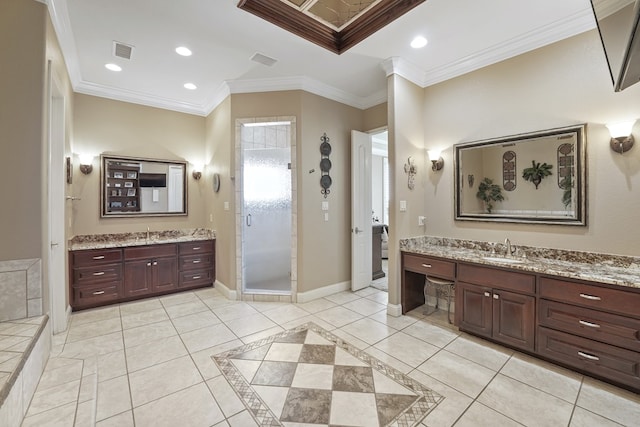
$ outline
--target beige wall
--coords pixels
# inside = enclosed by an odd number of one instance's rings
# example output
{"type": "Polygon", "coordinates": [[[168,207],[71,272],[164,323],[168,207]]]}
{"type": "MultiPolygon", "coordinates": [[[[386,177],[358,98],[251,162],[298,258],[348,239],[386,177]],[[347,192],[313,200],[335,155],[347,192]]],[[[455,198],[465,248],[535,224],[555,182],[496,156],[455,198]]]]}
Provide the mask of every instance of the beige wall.
{"type": "Polygon", "coordinates": [[[383,128],[387,126],[388,118],[388,103],[384,102],[373,107],[371,107],[363,111],[363,128],[367,131],[383,128]]]}
{"type": "MultiPolygon", "coordinates": [[[[632,255],[640,254],[640,233],[636,231],[637,214],[640,210],[640,150],[637,146],[623,156],[611,151],[608,144],[609,136],[604,124],[640,119],[640,83],[618,94],[613,91],[597,32],[591,31],[425,89],[423,124],[426,147],[441,145],[446,148],[444,153],[445,167],[436,180],[429,180],[425,191],[427,223],[425,234],[500,242],[507,237],[517,244],[632,255]],[[588,227],[579,227],[468,222],[453,221],[453,185],[452,144],[587,122],[588,192],[588,227]]],[[[635,136],[640,135],[640,120],[634,127],[635,136]]]]}
{"type": "MultiPolygon", "coordinates": [[[[100,218],[100,153],[158,159],[185,160],[191,163],[205,163],[205,118],[187,114],[75,93],[73,152],[77,154],[94,154],[94,170],[90,175],[83,175],[75,166],[73,181],[73,195],[82,199],[73,203],[73,231],[75,235],[111,233],[137,231],[174,229],[202,227],[206,226],[204,203],[205,195],[210,188],[204,180],[197,181],[192,178],[190,166],[187,173],[188,195],[188,216],[175,216],[128,218],[100,218]]],[[[73,163],[78,163],[77,157],[73,163]]]]}
{"type": "Polygon", "coordinates": [[[2,211],[0,223],[0,260],[7,260],[31,258],[42,258],[43,234],[42,222],[43,202],[42,182],[45,171],[42,167],[44,156],[44,125],[43,121],[44,113],[43,105],[45,93],[45,39],[47,9],[45,5],[34,1],[14,0],[2,0],[0,4],[0,50],[3,56],[0,72],[0,193],[2,197],[2,211]]]}

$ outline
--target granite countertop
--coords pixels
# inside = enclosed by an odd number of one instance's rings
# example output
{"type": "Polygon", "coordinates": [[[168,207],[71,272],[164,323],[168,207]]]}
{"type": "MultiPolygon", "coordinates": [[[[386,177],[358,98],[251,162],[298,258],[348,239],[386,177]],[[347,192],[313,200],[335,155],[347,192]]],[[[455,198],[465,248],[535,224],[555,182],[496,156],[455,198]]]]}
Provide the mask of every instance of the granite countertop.
{"type": "Polygon", "coordinates": [[[147,239],[147,232],[137,232],[106,234],[84,235],[78,235],[69,240],[68,250],[77,250],[113,248],[168,243],[173,243],[203,240],[210,240],[216,238],[214,229],[195,229],[169,230],[161,231],[150,231],[147,239]]]}
{"type": "Polygon", "coordinates": [[[516,270],[535,273],[542,273],[562,277],[629,287],[640,289],[640,257],[607,254],[588,252],[563,250],[515,245],[517,252],[512,258],[523,262],[502,261],[506,252],[505,244],[499,243],[484,242],[425,236],[400,240],[400,250],[404,252],[428,255],[460,261],[464,261],[493,266],[506,267],[516,270]]]}

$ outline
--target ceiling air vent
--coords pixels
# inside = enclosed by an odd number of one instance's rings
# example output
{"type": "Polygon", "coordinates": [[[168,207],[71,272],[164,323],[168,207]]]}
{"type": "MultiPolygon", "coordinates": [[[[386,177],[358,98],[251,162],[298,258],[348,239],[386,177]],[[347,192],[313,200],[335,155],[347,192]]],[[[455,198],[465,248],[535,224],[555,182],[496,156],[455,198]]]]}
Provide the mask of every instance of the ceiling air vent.
{"type": "Polygon", "coordinates": [[[270,67],[274,65],[277,61],[276,59],[267,56],[259,53],[255,53],[251,58],[252,61],[257,62],[270,67]]]}
{"type": "Polygon", "coordinates": [[[118,42],[114,41],[113,44],[113,55],[117,57],[129,60],[131,59],[132,52],[134,48],[133,46],[128,45],[118,42]]]}

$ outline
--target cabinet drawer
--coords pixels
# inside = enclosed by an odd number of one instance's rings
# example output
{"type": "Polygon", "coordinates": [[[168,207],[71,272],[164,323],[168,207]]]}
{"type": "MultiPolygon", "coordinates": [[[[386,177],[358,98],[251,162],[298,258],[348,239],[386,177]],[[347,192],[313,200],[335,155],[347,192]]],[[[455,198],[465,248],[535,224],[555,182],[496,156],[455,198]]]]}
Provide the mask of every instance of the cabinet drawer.
{"type": "Polygon", "coordinates": [[[199,285],[213,283],[213,273],[212,269],[203,269],[201,270],[192,270],[180,272],[179,277],[179,287],[183,287],[199,285]]]}
{"type": "Polygon", "coordinates": [[[540,277],[540,297],[593,308],[600,310],[605,310],[620,314],[627,315],[634,317],[640,317],[638,309],[640,306],[640,293],[596,286],[589,285],[581,283],[544,277],[540,277]]]}
{"type": "Polygon", "coordinates": [[[98,249],[94,250],[72,251],[71,255],[72,257],[72,265],[75,267],[79,267],[90,266],[101,263],[114,263],[122,260],[122,249],[98,249]]]}
{"type": "Polygon", "coordinates": [[[213,252],[213,241],[197,241],[193,242],[179,243],[179,254],[182,255],[198,254],[203,253],[209,253],[213,252]]]}
{"type": "Polygon", "coordinates": [[[640,320],[567,304],[541,299],[539,303],[539,321],[541,325],[578,335],[587,338],[611,344],[640,352],[640,320]]]}
{"type": "Polygon", "coordinates": [[[148,259],[166,256],[175,256],[177,253],[177,244],[162,244],[160,245],[144,246],[124,248],[124,256],[125,260],[148,259]]]}
{"type": "Polygon", "coordinates": [[[527,293],[531,294],[535,293],[535,276],[528,274],[494,268],[477,266],[463,263],[459,263],[457,276],[458,280],[490,287],[503,289],[523,293],[527,293]]]}
{"type": "Polygon", "coordinates": [[[92,285],[98,283],[117,281],[121,280],[122,276],[122,264],[107,264],[103,265],[98,265],[90,267],[75,268],[73,272],[74,278],[73,286],[81,286],[92,285]]]}
{"type": "Polygon", "coordinates": [[[538,351],[540,355],[579,369],[596,376],[605,378],[633,388],[636,392],[640,390],[640,353],[597,342],[584,338],[548,329],[543,327],[538,327],[538,351]]]}
{"type": "Polygon", "coordinates": [[[202,254],[204,255],[186,256],[181,256],[180,259],[179,266],[180,270],[205,269],[210,268],[213,263],[213,254],[202,254]]]}
{"type": "Polygon", "coordinates": [[[428,275],[446,279],[455,279],[456,263],[433,258],[417,255],[403,253],[404,269],[428,275]]]}
{"type": "Polygon", "coordinates": [[[121,282],[110,282],[95,286],[75,287],[73,288],[74,308],[79,308],[83,307],[99,305],[119,299],[120,295],[121,282]]]}

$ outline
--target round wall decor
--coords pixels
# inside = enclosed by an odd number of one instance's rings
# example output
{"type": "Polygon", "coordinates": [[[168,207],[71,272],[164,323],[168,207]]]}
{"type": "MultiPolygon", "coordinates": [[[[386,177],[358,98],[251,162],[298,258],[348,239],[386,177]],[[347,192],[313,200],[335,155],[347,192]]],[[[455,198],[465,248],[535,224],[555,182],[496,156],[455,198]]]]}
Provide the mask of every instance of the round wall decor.
{"type": "Polygon", "coordinates": [[[320,149],[321,156],[320,167],[321,173],[320,184],[322,188],[321,192],[326,199],[330,192],[329,188],[332,184],[332,180],[329,174],[332,164],[329,158],[331,151],[330,139],[325,132],[321,138],[320,137],[321,142],[320,149]]]}

